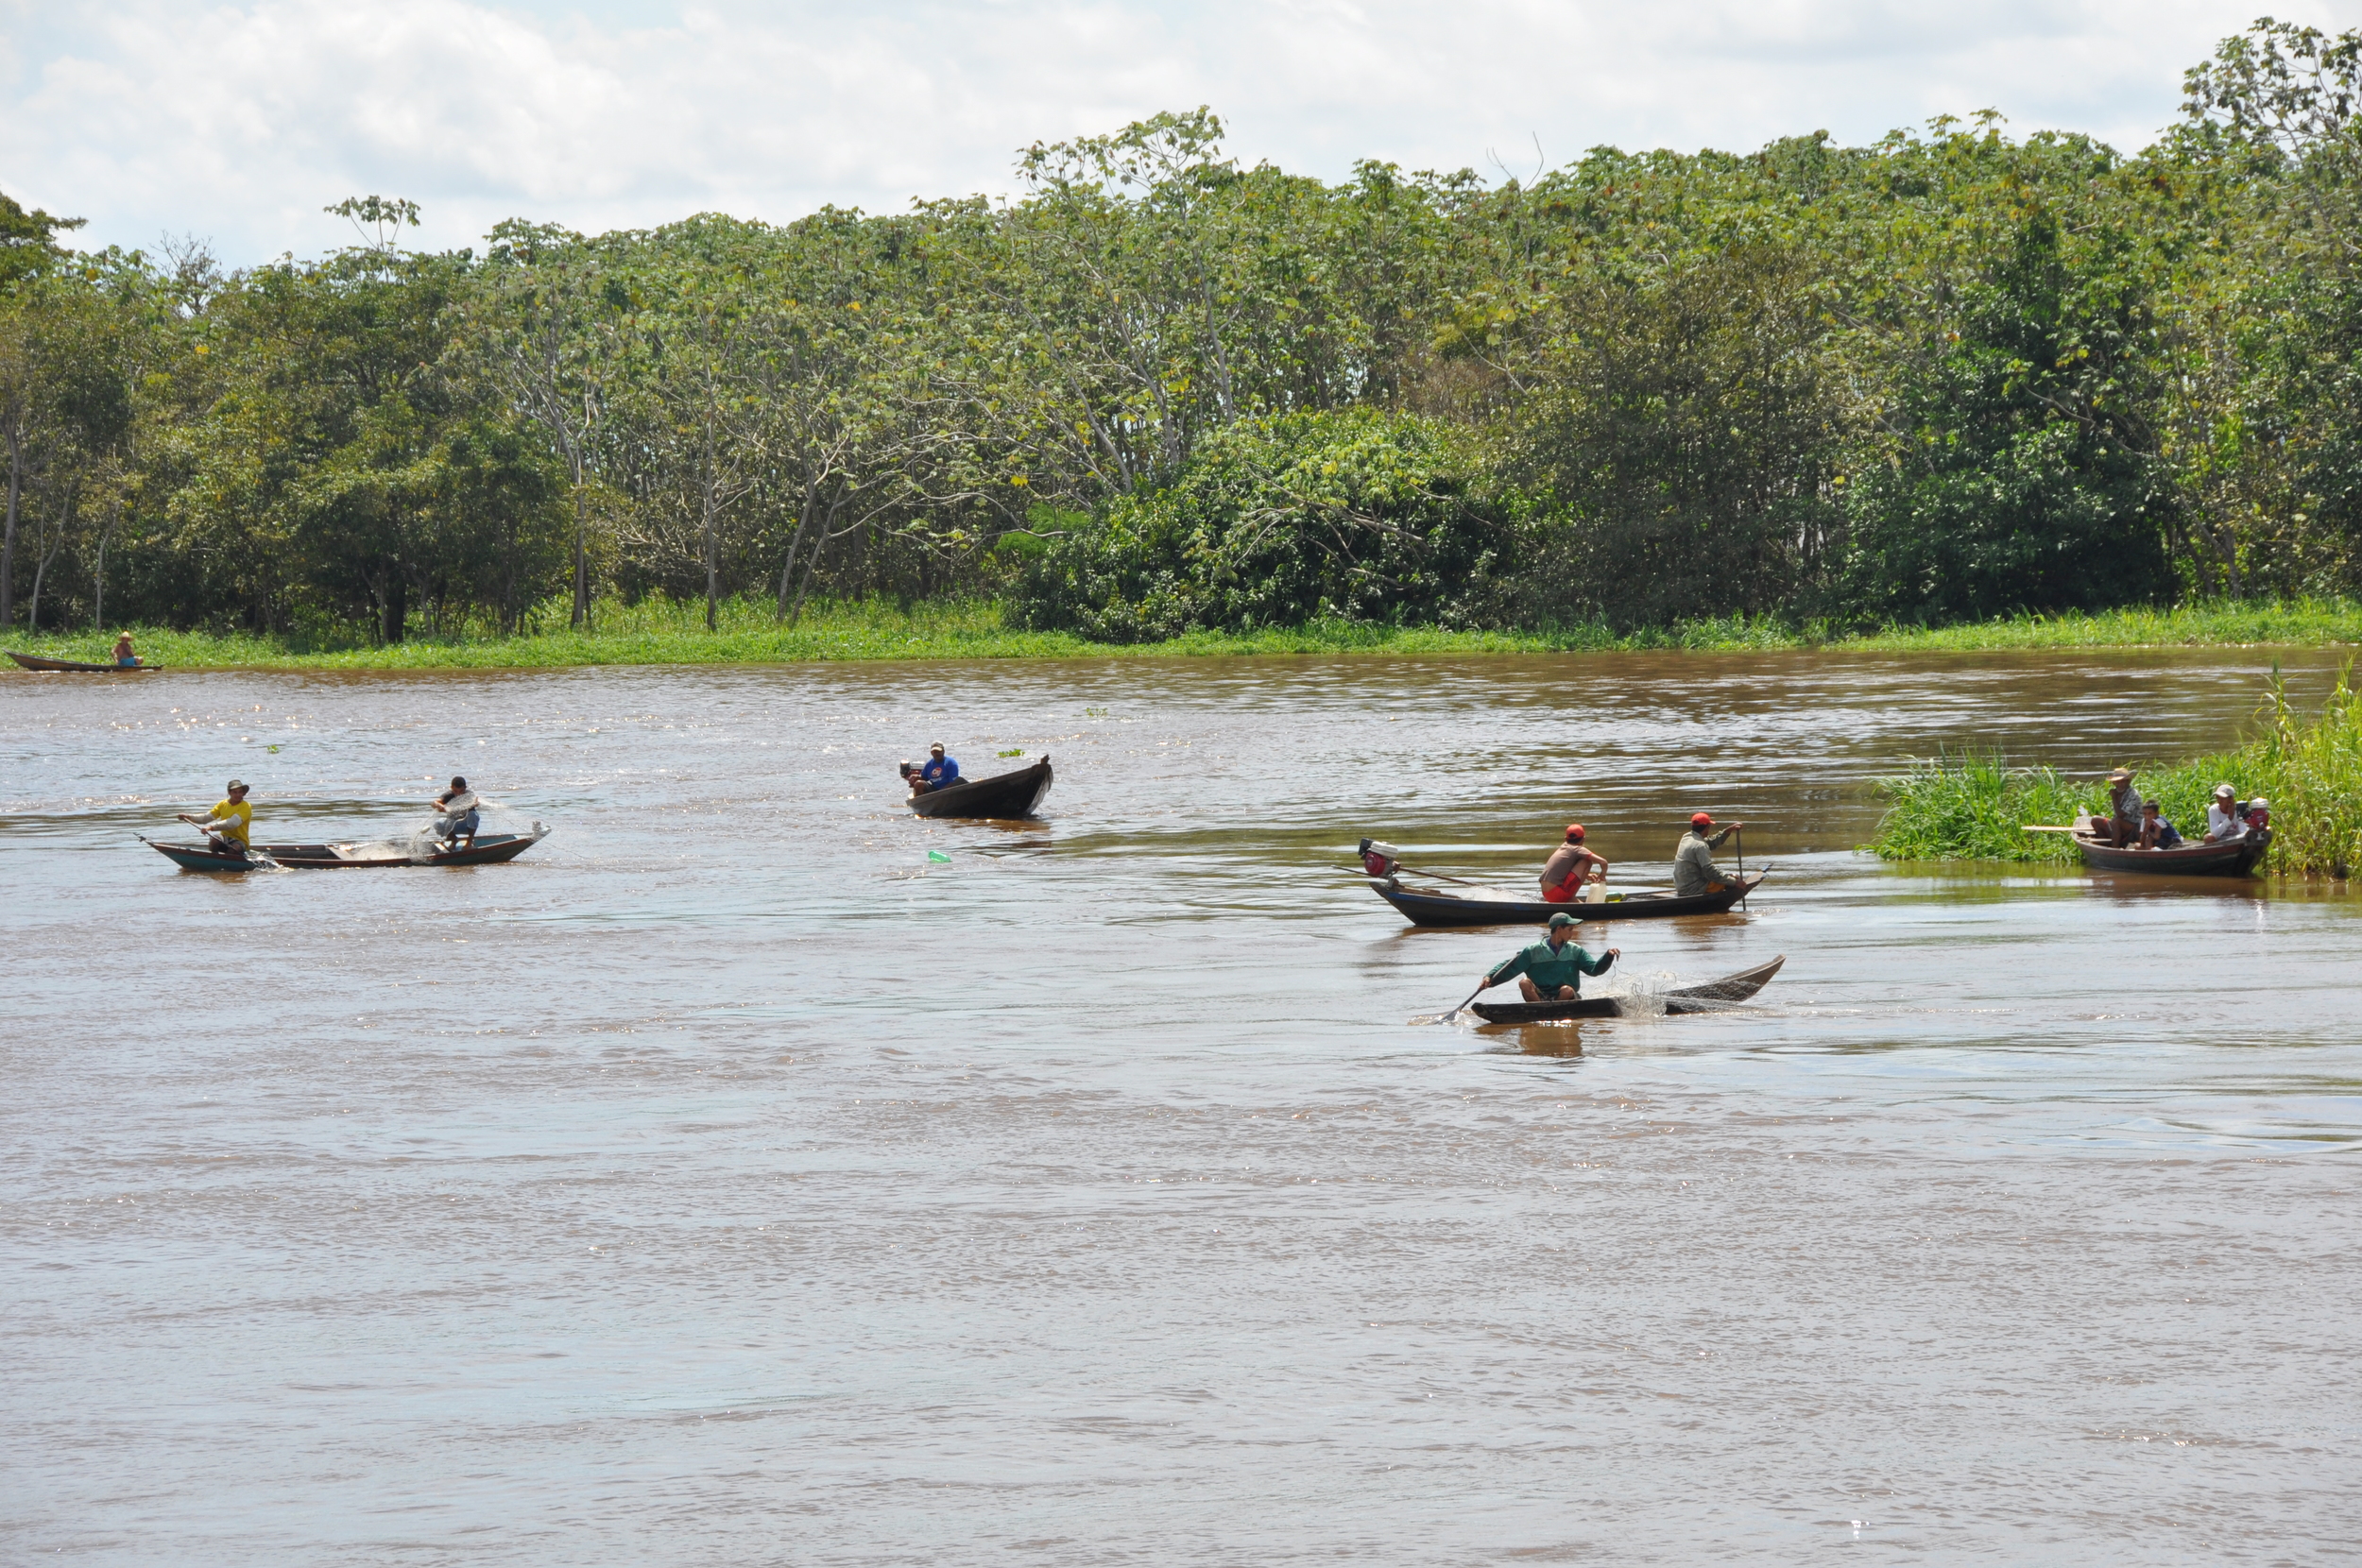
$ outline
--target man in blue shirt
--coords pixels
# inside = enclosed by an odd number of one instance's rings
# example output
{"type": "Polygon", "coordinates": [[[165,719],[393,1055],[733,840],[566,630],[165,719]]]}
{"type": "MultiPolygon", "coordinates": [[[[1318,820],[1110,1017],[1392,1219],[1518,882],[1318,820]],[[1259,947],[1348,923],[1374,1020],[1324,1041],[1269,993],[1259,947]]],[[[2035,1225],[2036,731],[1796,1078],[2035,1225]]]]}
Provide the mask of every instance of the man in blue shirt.
{"type": "Polygon", "coordinates": [[[1516,977],[1523,998],[1529,1002],[1578,999],[1581,977],[1600,975],[1620,956],[1620,948],[1610,948],[1596,959],[1572,940],[1575,919],[1567,913],[1555,913],[1549,918],[1547,941],[1532,945],[1484,976],[1484,988],[1491,988],[1516,977]]]}
{"type": "Polygon", "coordinates": [[[920,768],[920,777],[927,791],[932,792],[947,788],[961,781],[958,761],[946,755],[945,746],[938,741],[930,747],[930,760],[920,768]]]}

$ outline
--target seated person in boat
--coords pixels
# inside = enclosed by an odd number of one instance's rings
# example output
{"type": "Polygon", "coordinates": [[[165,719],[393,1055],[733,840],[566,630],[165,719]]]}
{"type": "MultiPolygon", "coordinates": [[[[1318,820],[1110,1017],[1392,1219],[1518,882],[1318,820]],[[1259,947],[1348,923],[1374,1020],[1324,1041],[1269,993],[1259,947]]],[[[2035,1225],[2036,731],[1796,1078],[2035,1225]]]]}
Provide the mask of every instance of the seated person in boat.
{"type": "Polygon", "coordinates": [[[1743,830],[1743,821],[1717,829],[1709,813],[1702,811],[1693,815],[1690,828],[1678,844],[1674,865],[1675,895],[1686,897],[1721,892],[1737,885],[1737,878],[1725,873],[1712,859],[1711,850],[1719,847],[1731,834],[1743,830]]]}
{"type": "Polygon", "coordinates": [[[2104,812],[2094,812],[2089,819],[2089,836],[2116,847],[2131,847],[2138,843],[2142,826],[2142,798],[2133,786],[2133,773],[2128,768],[2117,768],[2108,775],[2110,789],[2104,812]]]}
{"type": "Polygon", "coordinates": [[[463,836],[471,846],[480,826],[479,801],[463,776],[454,775],[448,789],[435,796],[433,804],[437,814],[436,827],[437,837],[454,846],[463,836]]]}
{"type": "Polygon", "coordinates": [[[1609,863],[1584,845],[1585,829],[1579,823],[1566,827],[1564,841],[1549,858],[1540,877],[1543,899],[1552,903],[1564,903],[1575,900],[1588,872],[1596,867],[1602,875],[1609,863]]]}
{"type": "Polygon", "coordinates": [[[2159,850],[2179,847],[2182,843],[2182,837],[2169,821],[2162,817],[2158,802],[2148,798],[2142,803],[2142,826],[2138,838],[2138,846],[2143,849],[2159,850]]]}
{"type": "Polygon", "coordinates": [[[2249,831],[2248,808],[2237,800],[2234,786],[2225,781],[2217,785],[2208,810],[2206,843],[2226,843],[2244,839],[2249,831]]]}
{"type": "Polygon", "coordinates": [[[928,792],[940,791],[962,781],[956,759],[947,756],[944,745],[938,742],[930,747],[930,760],[919,769],[921,778],[928,792]]]}
{"type": "Polygon", "coordinates": [[[1483,977],[1483,989],[1490,989],[1516,977],[1522,997],[1529,1002],[1577,999],[1582,977],[1601,975],[1618,957],[1621,949],[1611,947],[1596,959],[1573,940],[1574,916],[1562,912],[1549,917],[1546,940],[1530,946],[1483,977]]]}
{"type": "Polygon", "coordinates": [[[214,808],[209,817],[201,819],[190,813],[179,813],[179,820],[194,825],[208,834],[207,846],[214,853],[238,859],[246,858],[249,846],[252,808],[248,802],[248,785],[233,778],[226,786],[226,797],[214,808]]]}
{"type": "Polygon", "coordinates": [[[131,634],[127,631],[119,634],[113,649],[112,661],[117,667],[138,669],[142,662],[134,647],[131,634]]]}

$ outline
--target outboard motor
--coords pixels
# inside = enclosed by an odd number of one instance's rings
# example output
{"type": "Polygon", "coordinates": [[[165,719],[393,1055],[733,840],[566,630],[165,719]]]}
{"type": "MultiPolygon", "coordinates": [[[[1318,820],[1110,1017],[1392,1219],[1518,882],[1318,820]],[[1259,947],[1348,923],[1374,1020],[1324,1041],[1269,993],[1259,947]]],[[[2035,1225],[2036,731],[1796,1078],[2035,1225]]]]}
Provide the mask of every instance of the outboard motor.
{"type": "Polygon", "coordinates": [[[1366,875],[1374,878],[1390,880],[1394,878],[1399,861],[1399,851],[1395,845],[1364,837],[1359,844],[1366,875]]]}

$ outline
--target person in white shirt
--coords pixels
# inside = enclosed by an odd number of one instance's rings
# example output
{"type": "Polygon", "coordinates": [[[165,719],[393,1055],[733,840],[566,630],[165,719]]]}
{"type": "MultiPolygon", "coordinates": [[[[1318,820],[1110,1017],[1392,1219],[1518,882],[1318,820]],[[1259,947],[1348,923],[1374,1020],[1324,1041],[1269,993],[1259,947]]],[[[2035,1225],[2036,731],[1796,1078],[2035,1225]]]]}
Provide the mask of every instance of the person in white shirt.
{"type": "Polygon", "coordinates": [[[2242,812],[2234,787],[2227,781],[2217,786],[2207,814],[2207,843],[2223,843],[2244,838],[2249,830],[2249,825],[2242,812]]]}

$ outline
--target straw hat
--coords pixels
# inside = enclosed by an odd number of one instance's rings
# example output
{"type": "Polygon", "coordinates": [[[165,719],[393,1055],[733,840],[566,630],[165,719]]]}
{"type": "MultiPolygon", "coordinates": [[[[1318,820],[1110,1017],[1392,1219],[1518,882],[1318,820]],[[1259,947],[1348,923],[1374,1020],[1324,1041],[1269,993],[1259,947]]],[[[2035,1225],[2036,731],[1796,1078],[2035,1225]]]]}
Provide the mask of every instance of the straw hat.
{"type": "Polygon", "coordinates": [[[2111,772],[2107,776],[2107,781],[2111,783],[2121,783],[2130,782],[2134,776],[2131,769],[2120,767],[2111,772]]]}

